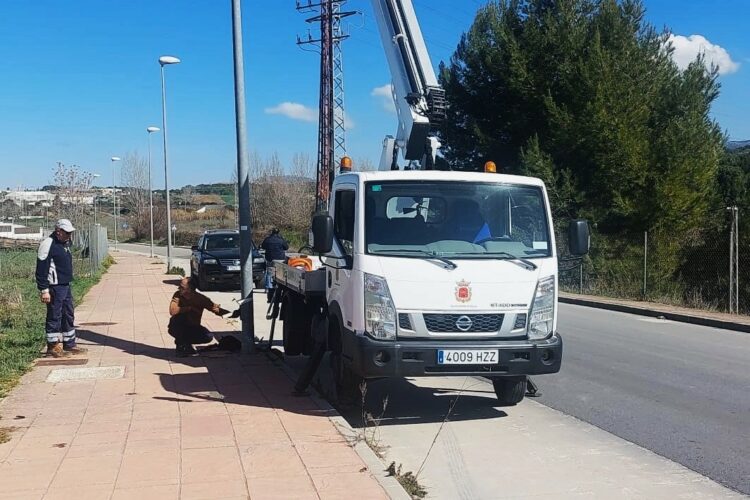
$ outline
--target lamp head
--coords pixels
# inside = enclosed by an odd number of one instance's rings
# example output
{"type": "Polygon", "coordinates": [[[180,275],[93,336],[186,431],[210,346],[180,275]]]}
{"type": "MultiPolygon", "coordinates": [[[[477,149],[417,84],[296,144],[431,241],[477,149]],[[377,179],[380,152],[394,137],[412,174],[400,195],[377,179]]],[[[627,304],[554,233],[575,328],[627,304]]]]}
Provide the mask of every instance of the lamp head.
{"type": "Polygon", "coordinates": [[[160,56],[159,61],[160,65],[163,66],[173,64],[178,64],[181,62],[179,58],[172,56],[160,56]]]}

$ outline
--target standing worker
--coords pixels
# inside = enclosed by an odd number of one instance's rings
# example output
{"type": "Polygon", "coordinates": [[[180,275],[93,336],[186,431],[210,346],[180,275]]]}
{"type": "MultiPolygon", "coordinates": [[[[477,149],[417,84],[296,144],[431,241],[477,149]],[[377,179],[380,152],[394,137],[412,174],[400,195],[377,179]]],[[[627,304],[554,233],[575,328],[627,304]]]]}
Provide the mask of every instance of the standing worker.
{"type": "Polygon", "coordinates": [[[265,286],[268,296],[269,303],[273,294],[272,290],[273,286],[272,276],[273,272],[273,261],[277,260],[286,261],[286,252],[289,248],[288,244],[280,234],[279,229],[274,227],[263,241],[261,247],[265,252],[266,267],[265,278],[265,286]]]}
{"type": "Polygon", "coordinates": [[[36,268],[36,281],[42,303],[46,304],[47,310],[45,329],[46,333],[47,349],[46,355],[57,358],[64,357],[74,354],[84,354],[87,349],[76,346],[76,334],[74,324],[74,305],[70,284],[73,280],[73,261],[70,249],[71,236],[75,229],[69,219],[59,219],[56,224],[54,232],[40,243],[36,268]]]}

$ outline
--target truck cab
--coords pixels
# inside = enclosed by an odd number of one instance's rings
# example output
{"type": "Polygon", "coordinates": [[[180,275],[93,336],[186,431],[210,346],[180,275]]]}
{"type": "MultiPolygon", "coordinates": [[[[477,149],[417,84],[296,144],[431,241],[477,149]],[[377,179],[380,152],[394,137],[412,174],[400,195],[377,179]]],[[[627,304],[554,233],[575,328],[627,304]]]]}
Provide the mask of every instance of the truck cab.
{"type": "MultiPolygon", "coordinates": [[[[560,371],[563,342],[557,331],[557,254],[548,198],[542,180],[527,177],[471,172],[415,171],[349,172],[335,178],[328,213],[316,216],[313,226],[315,248],[323,250],[321,271],[325,273],[324,307],[329,321],[329,345],[337,364],[339,381],[342,385],[363,378],[463,375],[492,377],[499,400],[509,404],[518,403],[526,391],[526,376],[560,371]]],[[[573,240],[589,243],[586,225],[573,230],[573,240]]]]}

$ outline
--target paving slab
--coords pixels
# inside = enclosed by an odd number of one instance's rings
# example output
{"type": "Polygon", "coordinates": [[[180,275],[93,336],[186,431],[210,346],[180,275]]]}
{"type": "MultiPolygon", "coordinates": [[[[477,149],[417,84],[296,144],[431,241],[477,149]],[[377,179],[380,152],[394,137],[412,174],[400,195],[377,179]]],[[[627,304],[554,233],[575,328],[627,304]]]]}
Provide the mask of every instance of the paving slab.
{"type": "MultiPolygon", "coordinates": [[[[85,368],[38,364],[0,404],[0,421],[14,428],[7,443],[0,444],[0,498],[100,498],[107,499],[298,498],[390,498],[373,473],[354,449],[354,444],[337,431],[330,407],[310,398],[292,397],[293,379],[263,354],[248,356],[236,354],[175,358],[173,339],[167,334],[169,300],[176,289],[173,276],[162,275],[163,266],[152,266],[152,258],[116,251],[116,262],[76,309],[80,345],[90,348],[85,368]]],[[[236,335],[238,325],[206,313],[206,325],[215,332],[236,335]]]]}

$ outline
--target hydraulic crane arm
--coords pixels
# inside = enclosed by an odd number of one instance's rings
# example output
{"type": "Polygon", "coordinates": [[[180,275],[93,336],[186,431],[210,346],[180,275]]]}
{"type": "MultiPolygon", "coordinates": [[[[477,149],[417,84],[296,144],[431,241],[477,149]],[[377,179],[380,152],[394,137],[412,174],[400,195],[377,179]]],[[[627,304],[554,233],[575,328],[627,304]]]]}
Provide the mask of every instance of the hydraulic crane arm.
{"type": "Polygon", "coordinates": [[[398,130],[395,139],[389,135],[385,138],[380,170],[398,169],[397,159],[400,152],[405,160],[411,163],[418,163],[421,169],[433,169],[440,144],[435,134],[435,128],[440,125],[445,118],[446,109],[445,92],[438,83],[411,0],[372,0],[373,9],[380,33],[382,42],[392,77],[392,91],[399,122],[398,130]]]}

